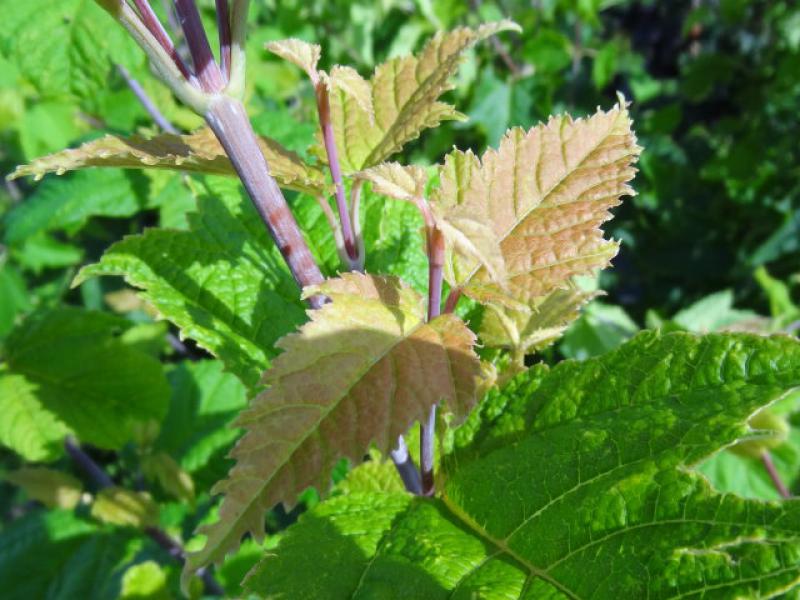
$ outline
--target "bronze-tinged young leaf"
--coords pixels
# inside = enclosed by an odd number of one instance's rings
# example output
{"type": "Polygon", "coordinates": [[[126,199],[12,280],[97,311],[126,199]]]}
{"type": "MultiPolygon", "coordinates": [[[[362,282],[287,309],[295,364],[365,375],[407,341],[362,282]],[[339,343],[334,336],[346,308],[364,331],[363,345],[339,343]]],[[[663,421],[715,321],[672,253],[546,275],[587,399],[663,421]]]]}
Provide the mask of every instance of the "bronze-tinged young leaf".
{"type": "Polygon", "coordinates": [[[294,64],[305,71],[315,83],[318,78],[317,65],[321,56],[321,48],[318,44],[313,44],[294,38],[270,42],[266,44],[266,49],[276,55],[294,64]]]}
{"type": "Polygon", "coordinates": [[[458,418],[465,416],[475,401],[475,389],[481,366],[473,350],[475,336],[455,315],[443,315],[426,324],[423,297],[398,279],[351,273],[306,290],[305,295],[324,294],[333,300],[321,309],[310,312],[311,321],[277,343],[284,351],[264,377],[269,388],[255,399],[235,424],[247,430],[231,454],[237,460],[228,477],[212,490],[224,494],[218,522],[202,530],[208,537],[205,548],[188,558],[187,572],[222,558],[237,546],[245,533],[262,538],[264,512],[279,502],[293,506],[299,493],[310,486],[327,489],[334,464],[343,456],[359,462],[372,443],[382,452],[387,452],[414,421],[423,418],[434,404],[441,402],[458,418]]]}
{"type": "Polygon", "coordinates": [[[425,189],[428,179],[425,169],[419,166],[405,166],[392,162],[386,162],[355,174],[354,178],[371,183],[373,192],[392,198],[410,202],[416,204],[424,197],[425,189]]]}
{"type": "Polygon", "coordinates": [[[450,32],[438,33],[424,48],[419,55],[395,58],[377,67],[369,83],[371,100],[374,107],[374,122],[371,113],[363,107],[360,94],[338,93],[331,94],[331,118],[336,134],[336,142],[343,171],[347,173],[357,172],[380,163],[401,149],[408,142],[418,137],[424,129],[438,126],[441,121],[463,118],[451,105],[438,101],[439,97],[452,87],[449,80],[459,65],[463,52],[479,41],[504,30],[520,30],[517,25],[507,20],[484,25],[476,29],[460,28],[450,32]]]}
{"type": "Polygon", "coordinates": [[[486,205],[494,235],[498,239],[508,277],[505,289],[495,283],[491,272],[481,264],[469,271],[462,269],[450,269],[448,282],[479,302],[500,302],[518,310],[525,310],[556,289],[565,287],[571,278],[607,266],[618,250],[618,242],[604,239],[600,225],[611,217],[608,209],[620,203],[620,196],[634,194],[628,183],[636,173],[633,164],[640,153],[624,100],[608,112],[598,111],[589,118],[573,120],[569,115],[552,117],[548,122],[526,131],[518,128],[508,131],[497,150],[488,150],[479,161],[468,153],[453,152],[441,171],[442,187],[433,198],[434,204],[444,207],[486,205]]]}
{"type": "Polygon", "coordinates": [[[355,69],[347,66],[336,65],[332,69],[330,75],[326,75],[327,83],[330,92],[337,90],[349,96],[359,107],[363,111],[369,116],[370,122],[374,122],[374,111],[371,86],[355,69]]]}
{"type": "MultiPolygon", "coordinates": [[[[204,128],[189,135],[162,134],[151,138],[136,135],[127,137],[109,135],[84,144],[74,149],[69,149],[33,160],[30,164],[18,167],[8,178],[12,179],[30,175],[38,179],[51,172],[61,175],[68,171],[90,167],[153,168],[235,176],[233,167],[223,149],[210,129],[204,128]]],[[[304,162],[300,156],[288,150],[275,141],[265,137],[259,137],[259,145],[268,163],[271,173],[282,187],[312,194],[318,194],[325,189],[325,176],[321,170],[304,162]]]]}
{"type": "Polygon", "coordinates": [[[565,289],[558,289],[531,305],[529,310],[519,311],[497,304],[490,304],[484,313],[479,334],[482,342],[487,346],[510,349],[515,355],[521,356],[545,348],[561,337],[568,325],[580,315],[580,309],[596,296],[596,292],[585,292],[572,285],[565,289]]]}

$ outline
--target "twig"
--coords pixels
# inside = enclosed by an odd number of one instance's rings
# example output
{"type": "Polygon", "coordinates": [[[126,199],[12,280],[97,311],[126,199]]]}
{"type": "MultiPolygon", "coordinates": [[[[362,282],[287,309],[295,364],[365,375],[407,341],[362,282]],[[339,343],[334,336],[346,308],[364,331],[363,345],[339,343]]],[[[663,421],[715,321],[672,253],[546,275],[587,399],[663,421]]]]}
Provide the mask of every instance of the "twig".
{"type": "MultiPolygon", "coordinates": [[[[114,482],[102,468],[82,449],[74,438],[68,436],[64,443],[66,451],[76,463],[95,483],[101,489],[114,486],[114,482]]],[[[144,532],[174,559],[182,565],[185,561],[185,551],[182,545],[162,530],[153,526],[143,527],[144,532]]],[[[198,575],[202,577],[206,592],[213,595],[224,596],[224,590],[214,578],[209,569],[202,572],[198,571],[198,575]]]]}
{"type": "Polygon", "coordinates": [[[160,111],[138,81],[132,77],[125,67],[121,65],[117,65],[117,70],[126,82],[128,86],[159,128],[168,133],[179,135],[179,132],[171,123],[160,111]]]}
{"type": "Polygon", "coordinates": [[[772,482],[778,492],[782,498],[791,498],[792,496],[791,492],[782,480],[780,475],[777,470],[770,454],[768,450],[765,450],[761,455],[761,459],[772,482]]]}
{"type": "Polygon", "coordinates": [[[335,189],[336,200],[343,240],[348,260],[348,270],[360,270],[358,266],[360,262],[358,247],[355,238],[346,199],[342,173],[335,140],[335,134],[330,116],[330,101],[327,83],[323,81],[316,81],[315,84],[319,119],[330,170],[335,189]]]}
{"type": "Polygon", "coordinates": [[[397,449],[390,451],[390,456],[404,484],[406,490],[416,495],[421,495],[422,491],[422,484],[420,474],[410,455],[404,437],[399,435],[397,449]]]}

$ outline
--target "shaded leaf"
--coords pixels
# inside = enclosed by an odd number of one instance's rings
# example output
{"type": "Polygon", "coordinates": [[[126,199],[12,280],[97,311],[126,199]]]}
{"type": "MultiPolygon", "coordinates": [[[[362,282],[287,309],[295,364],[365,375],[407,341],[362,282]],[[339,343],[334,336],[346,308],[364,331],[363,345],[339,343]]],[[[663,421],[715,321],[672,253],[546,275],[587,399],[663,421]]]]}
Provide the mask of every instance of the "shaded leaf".
{"type": "Polygon", "coordinates": [[[413,422],[424,417],[432,406],[441,401],[458,417],[463,417],[474,402],[479,362],[473,351],[474,336],[455,315],[443,315],[426,324],[424,302],[420,295],[397,279],[348,274],[305,291],[306,296],[322,292],[333,301],[310,314],[311,321],[277,343],[284,351],[264,377],[269,389],[257,397],[236,422],[247,431],[231,453],[238,463],[213,492],[224,494],[218,522],[201,530],[209,536],[205,548],[189,557],[188,568],[193,570],[209,562],[222,559],[248,531],[257,538],[262,537],[264,512],[279,502],[292,507],[301,491],[310,486],[323,490],[328,487],[333,467],[342,456],[358,462],[373,442],[381,452],[388,452],[413,422]]]}
{"type": "MultiPolygon", "coordinates": [[[[39,179],[46,173],[62,174],[68,171],[89,167],[152,168],[234,176],[235,172],[221,145],[211,130],[207,127],[188,135],[163,134],[150,138],[135,135],[127,137],[109,135],[86,143],[75,149],[69,149],[36,159],[28,165],[18,167],[8,178],[12,179],[30,175],[39,179]]],[[[282,187],[315,194],[324,190],[326,184],[323,171],[306,163],[296,154],[286,149],[274,140],[261,136],[258,141],[272,174],[282,187]]]]}
{"type": "Polygon", "coordinates": [[[166,411],[169,389],[160,364],[157,360],[125,345],[117,335],[130,326],[130,322],[102,313],[93,313],[71,307],[31,315],[7,339],[6,367],[0,369],[0,409],[5,417],[0,420],[0,441],[31,461],[49,460],[61,456],[63,437],[70,432],[75,433],[80,440],[103,448],[116,449],[129,441],[137,424],[150,420],[160,421],[166,411]]]}
{"type": "Polygon", "coordinates": [[[445,463],[440,499],[426,499],[394,494],[369,494],[335,498],[319,504],[287,532],[273,556],[267,556],[246,581],[248,590],[262,597],[366,598],[387,596],[401,588],[404,597],[433,599],[502,598],[582,598],[772,597],[800,584],[800,501],[760,502],[718,493],[690,467],[748,433],[746,422],[755,411],[800,385],[800,345],[794,340],[733,334],[700,336],[646,332],[608,355],[583,362],[567,361],[550,370],[539,365],[490,396],[455,434],[445,463]],[[313,556],[317,577],[303,579],[290,576],[313,556]]]}

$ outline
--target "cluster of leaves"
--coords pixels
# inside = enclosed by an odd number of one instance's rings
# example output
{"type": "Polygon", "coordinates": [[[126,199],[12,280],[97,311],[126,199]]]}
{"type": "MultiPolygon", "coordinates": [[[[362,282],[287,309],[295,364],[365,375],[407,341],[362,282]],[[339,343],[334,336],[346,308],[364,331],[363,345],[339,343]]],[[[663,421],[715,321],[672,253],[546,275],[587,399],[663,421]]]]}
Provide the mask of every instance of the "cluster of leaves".
{"type": "MultiPolygon", "coordinates": [[[[538,12],[510,10],[533,36],[491,38],[513,78],[504,81],[500,63],[477,70],[473,45],[510,25],[455,28],[420,46],[421,37],[470,17],[461,2],[418,2],[418,17],[404,20],[405,3],[328,2],[254,6],[248,101],[265,155],[328,281],[303,295],[325,294],[333,302],[307,314],[301,295],[215,138],[150,79],[144,60],[121,31],[98,37],[111,23],[93,2],[5,2],[12,26],[0,36],[3,163],[16,177],[78,171],[19,191],[12,183],[2,208],[0,276],[0,401],[4,510],[8,519],[0,535],[0,581],[11,597],[170,597],[178,595],[179,564],[163,536],[187,540],[189,571],[213,562],[226,594],[307,598],[376,597],[462,598],[775,596],[800,583],[800,504],[766,502],[777,494],[758,459],[771,447],[781,476],[794,484],[800,460],[793,419],[800,376],[800,345],[788,337],[761,337],[730,330],[770,333],[791,328],[800,314],[785,285],[759,270],[772,318],[733,308],[732,292],[721,292],[667,319],[673,303],[656,303],[643,334],[622,309],[593,301],[599,291],[584,277],[608,265],[620,246],[599,229],[629,188],[638,151],[625,101],[581,119],[553,116],[565,88],[581,91],[587,67],[598,97],[613,86],[632,88],[648,135],[671,133],[650,126],[669,91],[619,39],[600,43],[603,26],[633,11],[628,2],[543,3],[538,12]],[[324,153],[309,115],[315,96],[301,71],[330,91],[331,117],[348,191],[362,196],[356,217],[366,253],[365,274],[336,275],[342,266],[323,203],[332,192],[324,153]],[[386,454],[439,401],[451,415],[440,427],[436,498],[417,498],[405,492],[386,454]],[[444,235],[446,292],[462,297],[457,314],[425,315],[431,228],[444,235]],[[156,134],[117,66],[141,81],[184,135],[156,134]],[[577,318],[557,348],[562,355],[586,360],[526,368],[525,358],[554,344],[577,318]],[[366,72],[385,51],[391,58],[366,79],[349,66],[319,70],[320,57],[344,59],[366,72]],[[83,443],[110,481],[88,480],[74,451],[83,443]],[[478,128],[431,127],[462,118],[443,93],[463,99],[478,128]],[[323,48],[281,36],[313,37],[313,27],[332,31],[323,48]],[[484,153],[448,149],[456,139],[467,147],[483,138],[492,146],[484,153]],[[31,15],[48,13],[49,29],[31,15]],[[575,40],[559,32],[574,25],[575,40]]],[[[646,163],[640,211],[655,207],[655,171],[646,163]]],[[[485,20],[502,15],[488,1],[478,10],[485,20]]],[[[624,218],[617,235],[641,241],[624,218]]],[[[202,583],[194,579],[184,591],[197,597],[202,583]]],[[[771,44],[768,51],[793,53],[789,45],[771,44]]],[[[764,22],[786,17],[775,8],[764,22]]]]}

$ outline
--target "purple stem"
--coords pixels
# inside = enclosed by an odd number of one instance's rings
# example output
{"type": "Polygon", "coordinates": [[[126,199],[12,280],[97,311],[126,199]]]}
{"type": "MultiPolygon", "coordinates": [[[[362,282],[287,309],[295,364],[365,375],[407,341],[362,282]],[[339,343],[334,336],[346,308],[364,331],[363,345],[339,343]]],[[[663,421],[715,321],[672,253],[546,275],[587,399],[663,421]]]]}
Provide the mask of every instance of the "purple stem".
{"type": "MultiPolygon", "coordinates": [[[[436,225],[428,228],[429,283],[428,296],[428,322],[441,315],[441,302],[445,245],[442,231],[436,225]]],[[[436,415],[437,406],[433,405],[425,422],[421,424],[420,452],[422,487],[422,496],[432,496],[435,490],[434,475],[434,451],[436,415]]]]}
{"type": "Polygon", "coordinates": [[[138,81],[132,77],[125,67],[121,65],[117,65],[117,69],[125,81],[128,86],[154,121],[162,130],[172,134],[179,134],[179,132],[159,110],[138,81]]]}
{"type": "Polygon", "coordinates": [[[230,9],[228,0],[216,0],[216,13],[219,36],[220,52],[220,66],[223,78],[226,83],[229,79],[230,75],[231,57],[231,46],[232,42],[231,35],[230,9]]]}
{"type": "Polygon", "coordinates": [[[420,474],[410,455],[404,437],[399,435],[397,448],[389,453],[391,458],[404,484],[406,490],[415,495],[420,495],[422,491],[422,487],[420,474]]]}
{"type": "Polygon", "coordinates": [[[347,256],[351,261],[351,271],[359,262],[359,254],[353,230],[346,199],[342,173],[335,141],[335,134],[330,117],[330,105],[328,89],[326,84],[321,81],[316,84],[316,90],[319,119],[331,174],[335,189],[336,200],[342,231],[343,240],[347,256]]]}
{"type": "Polygon", "coordinates": [[[115,484],[107,473],[93,461],[89,455],[85,453],[72,436],[67,436],[64,442],[65,450],[80,468],[89,476],[99,489],[111,487],[115,484]]]}
{"type": "MultiPolygon", "coordinates": [[[[258,145],[256,136],[241,101],[225,96],[219,96],[211,105],[206,115],[206,120],[226,152],[296,281],[301,288],[322,283],[324,279],[278,185],[270,173],[268,165],[258,145]]],[[[312,308],[319,308],[325,303],[325,297],[315,296],[308,300],[312,308]]]]}
{"type": "Polygon", "coordinates": [[[169,35],[163,27],[149,3],[149,0],[133,0],[144,24],[157,41],[172,59],[183,76],[188,80],[191,76],[188,68],[176,50],[172,41],[169,35]]]}
{"type": "Polygon", "coordinates": [[[792,496],[791,492],[782,480],[781,477],[776,468],[769,451],[765,450],[761,455],[761,459],[766,469],[766,470],[776,489],[782,498],[791,498],[792,496]]]}
{"type": "Polygon", "coordinates": [[[461,296],[461,288],[455,288],[450,291],[447,297],[445,304],[444,313],[449,314],[454,312],[456,308],[458,302],[461,296]]]}
{"type": "Polygon", "coordinates": [[[223,78],[218,66],[214,59],[205,30],[203,26],[195,0],[175,0],[175,7],[193,60],[195,73],[203,91],[211,93],[221,91],[224,87],[223,78]]]}

